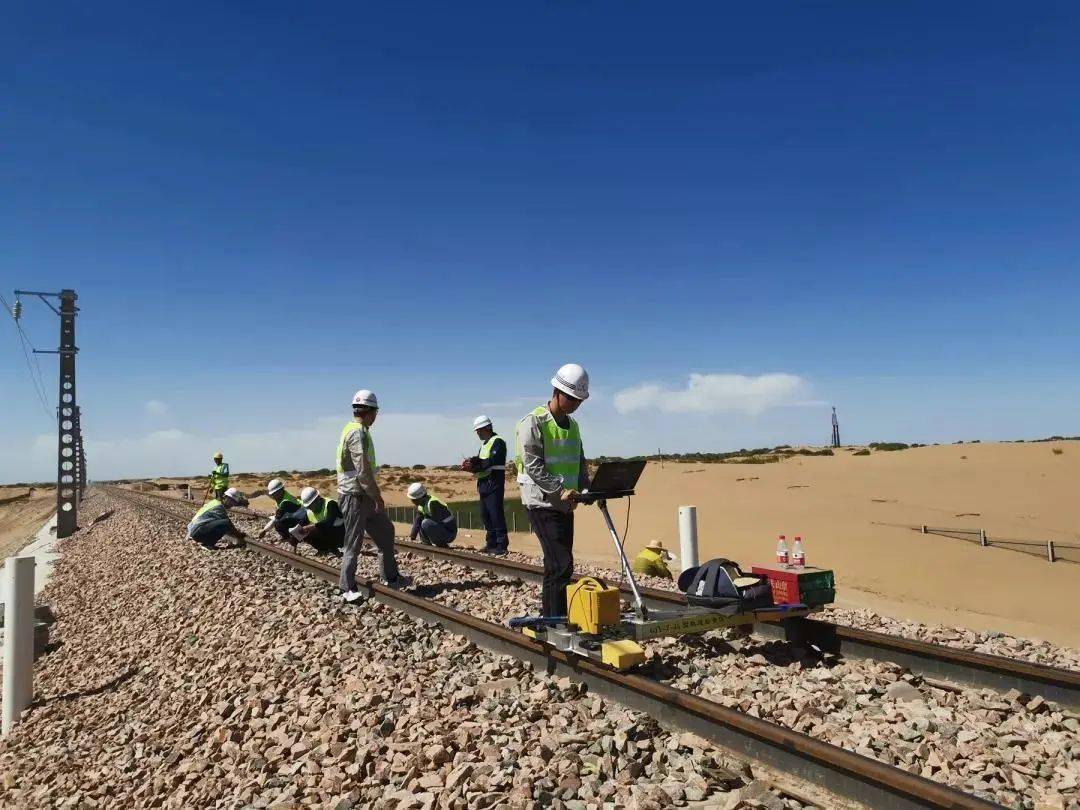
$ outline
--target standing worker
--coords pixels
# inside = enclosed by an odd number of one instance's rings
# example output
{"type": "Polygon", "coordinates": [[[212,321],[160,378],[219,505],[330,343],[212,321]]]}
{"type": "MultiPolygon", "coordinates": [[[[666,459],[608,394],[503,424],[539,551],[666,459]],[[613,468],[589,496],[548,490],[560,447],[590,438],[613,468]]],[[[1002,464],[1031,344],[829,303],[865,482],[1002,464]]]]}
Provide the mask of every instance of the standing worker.
{"type": "Polygon", "coordinates": [[[504,557],[508,550],[508,537],[504,507],[505,476],[507,448],[504,439],[494,432],[491,419],[484,414],[474,420],[473,427],[482,443],[479,454],[463,462],[462,468],[477,475],[477,487],[486,534],[486,542],[482,552],[504,557]]]}
{"type": "Polygon", "coordinates": [[[408,486],[407,495],[416,508],[417,513],[410,535],[410,541],[415,541],[418,534],[425,544],[447,548],[455,538],[458,530],[455,517],[447,504],[428,492],[422,483],[416,482],[408,486]]]}
{"type": "Polygon", "coordinates": [[[531,526],[541,545],[544,559],[544,577],[542,591],[542,612],[545,617],[567,616],[566,588],[573,574],[573,555],[574,511],[581,490],[588,487],[588,472],[578,424],[571,416],[589,395],[589,376],[580,365],[571,363],[561,367],[550,381],[553,389],[549,402],[536,408],[518,423],[516,437],[516,464],[522,502],[527,509],[531,526]]]}
{"type": "Polygon", "coordinates": [[[234,507],[247,505],[247,499],[233,487],[223,491],[220,499],[216,498],[209,500],[198,509],[187,529],[187,538],[207,549],[212,549],[223,536],[231,536],[242,541],[246,536],[243,532],[236,528],[228,516],[228,510],[234,507]]]}
{"type": "Polygon", "coordinates": [[[225,491],[229,485],[229,465],[223,461],[223,455],[220,450],[212,457],[215,463],[215,467],[209,475],[208,491],[216,499],[221,499],[225,491]]]}
{"type": "Polygon", "coordinates": [[[345,542],[339,581],[344,600],[351,603],[361,599],[354,576],[365,530],[378,549],[382,579],[390,588],[405,588],[412,584],[411,578],[400,574],[396,563],[393,525],[386,513],[385,506],[376,478],[377,463],[374,444],[369,430],[377,417],[379,405],[375,394],[363,388],[356,392],[352,400],[353,418],[342,429],[336,455],[336,463],[339,498],[345,521],[345,542]]]}

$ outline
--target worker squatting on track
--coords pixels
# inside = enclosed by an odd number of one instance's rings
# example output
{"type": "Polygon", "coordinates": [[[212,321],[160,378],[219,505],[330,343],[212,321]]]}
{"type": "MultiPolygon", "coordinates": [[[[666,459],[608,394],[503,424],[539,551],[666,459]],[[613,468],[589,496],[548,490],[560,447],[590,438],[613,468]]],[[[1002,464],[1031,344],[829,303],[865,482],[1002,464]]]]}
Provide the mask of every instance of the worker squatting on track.
{"type": "Polygon", "coordinates": [[[407,491],[408,496],[416,508],[417,513],[410,535],[410,541],[415,541],[418,535],[424,544],[447,548],[456,537],[458,528],[455,517],[449,507],[441,500],[427,491],[422,483],[417,482],[410,485],[407,491]]]}
{"type": "Polygon", "coordinates": [[[673,575],[667,564],[674,559],[674,555],[664,547],[662,542],[657,538],[648,543],[634,559],[632,569],[634,573],[669,579],[673,579],[673,575]]]}
{"type": "Polygon", "coordinates": [[[188,539],[207,549],[214,548],[220,539],[227,536],[242,540],[247,536],[233,524],[228,515],[228,509],[238,506],[247,506],[247,499],[234,488],[228,488],[222,494],[220,499],[214,498],[204,503],[195,514],[187,529],[188,539]]]}
{"type": "Polygon", "coordinates": [[[279,478],[274,478],[267,484],[267,494],[275,502],[276,506],[274,515],[259,533],[260,537],[264,535],[272,528],[276,531],[280,539],[288,541],[292,538],[289,533],[291,529],[304,524],[307,520],[307,515],[298,497],[287,491],[283,481],[279,478]]]}
{"type": "Polygon", "coordinates": [[[474,473],[477,477],[477,489],[486,535],[484,553],[502,556],[507,555],[509,542],[504,509],[505,477],[507,449],[505,440],[494,431],[492,420],[485,414],[474,419],[473,427],[481,443],[478,455],[464,460],[461,466],[463,470],[474,473]]]}
{"type": "Polygon", "coordinates": [[[341,552],[345,539],[345,521],[338,501],[322,496],[318,490],[312,487],[305,487],[301,493],[300,501],[303,512],[296,525],[289,530],[289,541],[294,548],[300,542],[306,542],[315,548],[318,552],[326,554],[337,554],[341,552]]]}
{"type": "Polygon", "coordinates": [[[518,423],[516,435],[516,465],[522,502],[528,512],[530,523],[543,551],[544,575],[542,590],[542,615],[546,617],[567,616],[566,586],[570,583],[574,568],[573,554],[574,512],[581,490],[588,487],[588,473],[579,426],[571,416],[589,396],[589,376],[579,364],[566,364],[560,368],[550,382],[553,388],[550,400],[532,411],[518,423]]]}

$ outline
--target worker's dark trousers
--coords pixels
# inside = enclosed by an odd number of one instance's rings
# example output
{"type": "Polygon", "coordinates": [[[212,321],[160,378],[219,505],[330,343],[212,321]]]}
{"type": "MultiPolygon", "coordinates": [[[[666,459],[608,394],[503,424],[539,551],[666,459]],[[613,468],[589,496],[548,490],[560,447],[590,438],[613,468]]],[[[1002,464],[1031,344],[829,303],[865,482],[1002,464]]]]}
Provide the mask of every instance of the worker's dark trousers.
{"type": "Polygon", "coordinates": [[[345,541],[345,532],[344,525],[333,527],[317,524],[316,528],[305,540],[321,554],[340,554],[345,541]]]}
{"type": "Polygon", "coordinates": [[[419,535],[423,543],[440,547],[447,547],[456,539],[457,529],[456,524],[447,525],[429,518],[423,518],[419,530],[419,535]]]}
{"type": "Polygon", "coordinates": [[[345,543],[338,587],[343,591],[356,591],[355,573],[365,531],[369,535],[378,549],[382,579],[388,582],[397,581],[399,574],[395,555],[394,528],[385,511],[375,512],[375,501],[362,492],[339,494],[339,503],[345,518],[345,543]]]}
{"type": "Polygon", "coordinates": [[[278,507],[275,512],[275,520],[274,527],[282,540],[290,540],[289,530],[306,522],[306,511],[289,503],[288,505],[278,507]]]}
{"type": "Polygon", "coordinates": [[[544,616],[565,616],[567,612],[567,602],[566,589],[571,580],[574,568],[573,554],[574,514],[560,512],[553,508],[530,508],[528,512],[531,526],[539,541],[544,555],[544,578],[542,588],[542,611],[544,616]]]}
{"type": "Polygon", "coordinates": [[[483,521],[486,531],[485,551],[507,551],[509,542],[504,507],[504,480],[494,481],[495,473],[489,479],[485,479],[478,482],[478,491],[483,521]]]}
{"type": "Polygon", "coordinates": [[[209,548],[214,547],[217,542],[228,533],[236,531],[229,519],[220,519],[205,522],[196,527],[191,533],[192,539],[209,548]]]}

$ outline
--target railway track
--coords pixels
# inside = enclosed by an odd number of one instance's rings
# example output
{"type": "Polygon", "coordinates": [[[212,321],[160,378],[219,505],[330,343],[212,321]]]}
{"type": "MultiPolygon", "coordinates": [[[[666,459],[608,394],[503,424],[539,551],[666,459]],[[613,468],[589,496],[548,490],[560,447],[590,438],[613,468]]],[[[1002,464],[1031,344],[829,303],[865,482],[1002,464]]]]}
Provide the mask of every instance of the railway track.
{"type": "MultiPolygon", "coordinates": [[[[615,671],[591,661],[561,653],[500,625],[489,622],[407,592],[393,590],[371,580],[360,587],[368,597],[423,620],[437,622],[489,650],[527,661],[536,669],[573,678],[603,697],[662,719],[668,725],[696,733],[743,759],[752,760],[775,773],[778,787],[801,800],[827,807],[863,806],[875,808],[990,808],[998,805],[925,778],[679,690],[643,676],[615,671]]],[[[332,584],[337,582],[338,569],[321,561],[293,553],[278,546],[249,540],[248,549],[332,584]]],[[[107,491],[135,506],[156,512],[184,525],[188,518],[160,502],[168,500],[110,486],[107,491]]]]}
{"type": "MultiPolygon", "coordinates": [[[[961,687],[985,688],[1002,692],[1014,689],[1033,696],[1037,695],[1075,710],[1080,710],[1080,672],[909,639],[843,625],[815,618],[799,620],[800,644],[811,644],[824,652],[898,664],[924,677],[939,678],[961,687]]],[[[540,566],[493,557],[459,549],[444,549],[398,539],[397,546],[403,550],[437,560],[540,583],[544,572],[540,566]]],[[[638,588],[651,606],[670,608],[687,604],[683,594],[673,591],[643,587],[638,588]]],[[[767,638],[785,639],[785,630],[778,624],[756,623],[752,633],[767,638]]],[[[137,492],[136,494],[188,508],[190,503],[154,493],[137,492]]],[[[251,510],[235,509],[237,513],[265,521],[267,516],[251,510]]],[[[629,588],[624,585],[620,588],[629,596],[629,588]]]]}

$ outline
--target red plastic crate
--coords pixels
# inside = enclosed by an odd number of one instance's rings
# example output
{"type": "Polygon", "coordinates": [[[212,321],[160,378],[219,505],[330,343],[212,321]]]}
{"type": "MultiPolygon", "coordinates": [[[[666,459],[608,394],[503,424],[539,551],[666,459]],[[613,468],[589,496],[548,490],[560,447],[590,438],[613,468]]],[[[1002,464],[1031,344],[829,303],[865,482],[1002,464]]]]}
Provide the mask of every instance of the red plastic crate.
{"type": "Polygon", "coordinates": [[[774,604],[813,603],[814,606],[833,601],[835,591],[833,572],[829,569],[807,566],[797,568],[780,564],[752,566],[752,573],[767,577],[771,586],[774,604]]]}

